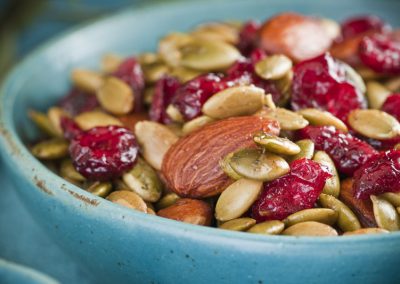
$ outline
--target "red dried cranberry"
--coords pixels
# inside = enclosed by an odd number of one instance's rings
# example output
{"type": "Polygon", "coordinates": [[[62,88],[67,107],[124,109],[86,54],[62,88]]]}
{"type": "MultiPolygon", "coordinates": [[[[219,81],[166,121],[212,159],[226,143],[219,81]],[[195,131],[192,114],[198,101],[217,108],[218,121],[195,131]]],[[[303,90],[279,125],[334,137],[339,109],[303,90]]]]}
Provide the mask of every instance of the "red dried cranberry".
{"type": "Polygon", "coordinates": [[[326,168],[315,162],[307,159],[300,159],[291,163],[291,171],[286,175],[264,185],[264,189],[257,201],[254,204],[252,208],[252,217],[259,222],[267,220],[282,220],[291,214],[304,209],[312,208],[320,195],[327,179],[331,176],[326,168]]]}
{"type": "Polygon", "coordinates": [[[260,26],[261,25],[257,22],[253,21],[247,21],[243,26],[240,31],[239,36],[238,48],[241,53],[246,56],[250,54],[253,49],[257,46],[258,37],[258,33],[260,26]]]}
{"type": "Polygon", "coordinates": [[[378,195],[387,192],[400,192],[400,150],[389,150],[389,151],[380,153],[372,158],[354,173],[354,179],[353,190],[355,198],[365,199],[372,195],[378,195]]]}
{"type": "Polygon", "coordinates": [[[77,115],[83,112],[90,111],[94,109],[99,106],[98,100],[95,95],[84,92],[78,89],[74,88],[75,89],[71,89],[67,96],[63,97],[59,103],[59,106],[70,115],[73,116],[77,115]]]}
{"type": "Polygon", "coordinates": [[[386,99],[381,109],[386,112],[390,114],[400,121],[400,94],[392,94],[386,99]]]}
{"type": "Polygon", "coordinates": [[[145,85],[144,77],[142,69],[140,65],[137,60],[133,57],[126,59],[120,64],[118,68],[113,74],[113,75],[126,82],[132,89],[135,99],[135,109],[134,107],[135,112],[139,112],[143,110],[143,93],[145,85]]]}
{"type": "Polygon", "coordinates": [[[176,92],[180,85],[180,84],[177,78],[168,76],[166,76],[157,81],[156,85],[149,114],[151,120],[159,122],[166,124],[171,123],[171,119],[166,112],[166,108],[171,102],[176,92]]]}
{"type": "Polygon", "coordinates": [[[79,173],[91,180],[104,181],[119,177],[125,171],[129,169],[135,164],[138,154],[138,146],[134,134],[129,130],[125,128],[116,126],[107,126],[105,127],[96,127],[81,133],[72,139],[69,150],[74,165],[79,173]]]}
{"type": "Polygon", "coordinates": [[[82,131],[78,125],[70,118],[65,116],[62,116],[60,122],[61,127],[63,131],[63,134],[66,139],[70,140],[72,139],[82,132],[82,131]]]}
{"type": "Polygon", "coordinates": [[[333,160],[339,172],[344,174],[351,175],[361,166],[366,163],[369,159],[377,153],[375,149],[367,143],[351,135],[351,134],[340,131],[331,126],[307,126],[307,127],[299,131],[299,137],[303,139],[311,139],[314,143],[316,149],[325,151],[333,160]]]}
{"type": "Polygon", "coordinates": [[[201,75],[187,82],[177,89],[175,96],[172,101],[172,104],[177,107],[177,108],[183,116],[186,121],[193,119],[201,115],[201,109],[203,105],[208,99],[210,97],[216,93],[226,88],[227,86],[226,82],[217,74],[209,73],[210,74],[201,75]]]}
{"type": "Polygon", "coordinates": [[[351,110],[366,107],[366,103],[362,93],[346,80],[346,74],[343,65],[334,60],[328,53],[327,53],[312,59],[307,60],[300,63],[294,67],[294,75],[292,85],[292,94],[291,105],[294,110],[306,108],[316,108],[328,111],[342,120],[346,122],[348,114],[351,110]]]}
{"type": "Polygon", "coordinates": [[[362,62],[367,66],[373,70],[379,73],[394,74],[400,74],[400,42],[393,39],[390,35],[382,34],[376,34],[364,37],[359,46],[359,56],[362,62]]]}
{"type": "Polygon", "coordinates": [[[358,16],[350,18],[343,22],[341,26],[342,31],[342,35],[344,39],[351,38],[359,34],[371,31],[378,31],[378,32],[390,30],[390,26],[386,23],[380,18],[376,16],[372,15],[364,15],[362,16],[358,16]]]}
{"type": "Polygon", "coordinates": [[[395,145],[400,143],[400,136],[398,136],[394,138],[382,140],[378,140],[361,136],[356,136],[362,140],[366,141],[369,144],[376,149],[383,151],[385,151],[394,148],[395,145]]]}
{"type": "Polygon", "coordinates": [[[260,48],[256,48],[252,50],[249,56],[250,61],[254,64],[253,65],[257,63],[259,61],[266,58],[267,56],[267,54],[264,50],[260,48]]]}

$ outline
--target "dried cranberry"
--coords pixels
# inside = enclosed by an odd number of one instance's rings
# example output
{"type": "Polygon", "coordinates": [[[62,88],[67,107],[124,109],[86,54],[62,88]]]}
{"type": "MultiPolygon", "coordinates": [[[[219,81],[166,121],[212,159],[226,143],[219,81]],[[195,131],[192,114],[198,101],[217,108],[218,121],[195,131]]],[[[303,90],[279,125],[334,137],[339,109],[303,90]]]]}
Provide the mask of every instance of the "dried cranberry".
{"type": "Polygon", "coordinates": [[[298,132],[301,139],[310,139],[314,142],[316,150],[323,150],[331,157],[339,171],[344,174],[351,175],[361,166],[366,163],[369,159],[377,153],[375,149],[367,143],[357,138],[350,134],[338,130],[331,126],[308,126],[298,132]]]}
{"type": "Polygon", "coordinates": [[[342,36],[344,39],[351,38],[359,34],[371,31],[378,31],[378,32],[390,30],[390,26],[386,23],[380,18],[376,16],[372,15],[361,15],[363,16],[358,16],[350,18],[343,22],[341,26],[342,36]]]}
{"type": "Polygon", "coordinates": [[[378,140],[370,138],[360,136],[356,136],[362,140],[366,141],[369,144],[376,149],[383,151],[385,151],[393,148],[395,145],[400,143],[400,136],[397,136],[393,138],[389,139],[382,140],[378,140]]]}
{"type": "Polygon", "coordinates": [[[379,73],[394,74],[400,74],[400,41],[393,39],[390,35],[384,34],[375,34],[373,35],[364,37],[359,46],[359,56],[361,60],[366,66],[379,73]]]}
{"type": "Polygon", "coordinates": [[[75,168],[84,176],[91,180],[104,181],[119,177],[125,171],[129,169],[135,164],[138,154],[138,146],[134,134],[129,130],[125,128],[116,126],[107,126],[105,127],[96,127],[81,133],[72,139],[69,150],[75,168]]]}
{"type": "Polygon", "coordinates": [[[291,163],[291,171],[286,175],[264,185],[264,189],[257,201],[254,204],[252,208],[252,217],[259,222],[267,220],[282,220],[291,214],[304,209],[312,208],[321,193],[327,179],[331,176],[326,168],[315,162],[307,159],[300,159],[291,163]]]}
{"type": "Polygon", "coordinates": [[[385,101],[381,109],[386,112],[390,114],[400,121],[400,94],[392,94],[394,95],[390,95],[385,101]]]}
{"type": "Polygon", "coordinates": [[[400,192],[400,150],[389,150],[389,151],[380,153],[372,158],[354,173],[354,181],[353,188],[355,197],[361,199],[365,199],[372,195],[378,195],[387,192],[400,192]]]}
{"type": "Polygon", "coordinates": [[[211,96],[227,87],[227,85],[220,75],[209,73],[210,74],[201,75],[187,82],[177,89],[175,96],[172,101],[172,104],[177,107],[177,108],[183,116],[186,121],[193,119],[201,115],[201,109],[203,105],[211,96]]]}
{"type": "Polygon", "coordinates": [[[292,94],[291,105],[294,110],[306,108],[316,108],[328,111],[342,120],[346,122],[348,114],[351,110],[366,107],[366,102],[361,92],[347,81],[345,69],[342,64],[336,61],[327,53],[312,59],[307,60],[300,63],[294,67],[294,75],[292,85],[292,94]]]}
{"type": "Polygon", "coordinates": [[[143,71],[140,65],[137,60],[133,57],[128,58],[121,63],[117,69],[113,74],[113,75],[126,82],[132,89],[135,99],[135,112],[140,112],[143,108],[143,93],[145,85],[143,71]]]}
{"type": "Polygon", "coordinates": [[[63,134],[66,139],[70,140],[72,139],[82,132],[82,131],[78,125],[70,118],[65,116],[62,116],[60,122],[61,127],[63,131],[63,134]]]}
{"type": "Polygon", "coordinates": [[[168,76],[166,76],[157,81],[156,85],[149,114],[151,119],[151,120],[159,122],[166,124],[171,123],[171,119],[166,112],[166,108],[171,102],[176,92],[180,85],[180,84],[177,78],[168,76]]]}
{"type": "Polygon", "coordinates": [[[99,106],[98,100],[95,95],[84,92],[78,89],[73,88],[75,89],[71,89],[67,96],[63,97],[59,103],[59,106],[70,115],[73,116],[77,115],[83,112],[90,111],[94,109],[99,106]]]}
{"type": "Polygon", "coordinates": [[[253,21],[249,21],[244,24],[239,33],[239,39],[238,46],[237,46],[241,53],[246,56],[250,54],[253,49],[257,46],[258,34],[258,30],[259,32],[260,24],[257,22],[253,21]]]}
{"type": "Polygon", "coordinates": [[[262,49],[260,48],[256,48],[252,50],[249,56],[250,61],[254,64],[261,60],[266,58],[267,57],[267,53],[262,49]]]}

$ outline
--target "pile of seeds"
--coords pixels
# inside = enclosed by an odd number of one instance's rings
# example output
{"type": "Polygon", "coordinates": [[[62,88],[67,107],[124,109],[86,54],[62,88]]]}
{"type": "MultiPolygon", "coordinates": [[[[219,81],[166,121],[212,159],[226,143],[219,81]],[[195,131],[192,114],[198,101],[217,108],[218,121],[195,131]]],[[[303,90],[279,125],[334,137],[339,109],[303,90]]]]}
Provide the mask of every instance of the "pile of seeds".
{"type": "Polygon", "coordinates": [[[383,233],[400,230],[400,32],[375,16],[354,17],[340,24],[330,19],[309,17],[293,13],[282,13],[262,23],[214,22],[201,25],[187,33],[172,32],[161,39],[156,53],[144,53],[127,59],[109,53],[102,58],[102,71],[75,69],[71,73],[72,88],[59,102],[44,113],[31,110],[28,115],[44,135],[31,147],[32,154],[63,178],[89,192],[123,206],[146,213],[193,224],[218,227],[222,229],[269,235],[328,236],[383,233]]]}

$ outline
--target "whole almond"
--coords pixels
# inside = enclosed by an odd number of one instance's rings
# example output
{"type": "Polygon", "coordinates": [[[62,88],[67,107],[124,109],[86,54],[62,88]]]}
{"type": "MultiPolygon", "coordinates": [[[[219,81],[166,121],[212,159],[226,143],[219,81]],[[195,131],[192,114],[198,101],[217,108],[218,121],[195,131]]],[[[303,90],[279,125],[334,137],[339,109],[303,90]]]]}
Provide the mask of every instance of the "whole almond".
{"type": "Polygon", "coordinates": [[[177,202],[170,206],[157,212],[157,215],[162,217],[179,221],[192,224],[199,225],[209,226],[211,224],[212,214],[212,210],[209,204],[203,201],[199,200],[185,198],[177,201],[177,202]]]}
{"type": "Polygon", "coordinates": [[[273,135],[279,135],[279,127],[276,121],[265,118],[254,116],[244,116],[242,117],[235,117],[222,120],[209,124],[198,130],[182,138],[169,149],[164,158],[161,171],[168,188],[180,195],[185,197],[200,198],[213,196],[221,192],[234,181],[222,171],[219,163],[226,155],[238,149],[248,147],[255,147],[253,140],[253,135],[260,130],[273,135]]]}
{"type": "Polygon", "coordinates": [[[323,26],[316,19],[295,13],[284,13],[274,16],[264,23],[260,30],[260,42],[262,47],[269,53],[275,54],[282,53],[297,62],[314,57],[328,50],[331,44],[332,39],[323,26]]]}

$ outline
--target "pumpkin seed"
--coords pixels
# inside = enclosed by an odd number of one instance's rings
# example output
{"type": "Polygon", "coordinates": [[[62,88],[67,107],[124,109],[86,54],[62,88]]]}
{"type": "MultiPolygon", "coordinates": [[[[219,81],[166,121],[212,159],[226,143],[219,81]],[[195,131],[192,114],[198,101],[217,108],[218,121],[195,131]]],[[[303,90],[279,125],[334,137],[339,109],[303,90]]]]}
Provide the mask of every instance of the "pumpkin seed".
{"type": "Polygon", "coordinates": [[[300,140],[295,143],[300,147],[300,151],[298,154],[288,157],[288,161],[291,162],[295,160],[301,159],[304,158],[308,159],[312,159],[314,155],[314,150],[315,146],[313,142],[309,139],[303,139],[305,140],[300,140]]]}
{"type": "Polygon", "coordinates": [[[175,204],[176,201],[180,199],[180,198],[177,194],[173,193],[168,193],[162,197],[155,205],[155,207],[157,210],[157,211],[168,207],[174,204],[175,204]]]}
{"type": "Polygon", "coordinates": [[[262,188],[263,183],[261,181],[257,181],[243,178],[236,181],[225,189],[220,196],[215,207],[215,218],[221,221],[226,221],[234,219],[239,217],[243,215],[250,207],[254,203],[260,192],[262,188]]]}
{"type": "Polygon", "coordinates": [[[103,56],[101,62],[101,70],[104,72],[109,74],[115,72],[118,68],[122,61],[122,58],[119,56],[114,54],[108,53],[103,56]]]}
{"type": "Polygon", "coordinates": [[[124,183],[122,179],[117,179],[113,180],[113,186],[116,191],[121,191],[123,190],[130,191],[130,188],[124,183]]]}
{"type": "Polygon", "coordinates": [[[182,46],[181,46],[179,50],[181,54],[181,58],[180,62],[182,66],[193,69],[197,70],[206,71],[223,71],[229,67],[237,60],[241,57],[240,53],[234,46],[221,41],[215,41],[205,40],[194,38],[182,46]]]}
{"type": "Polygon", "coordinates": [[[334,163],[327,153],[323,151],[317,151],[312,159],[322,165],[326,166],[329,172],[329,173],[333,176],[326,180],[326,181],[325,185],[323,189],[323,193],[331,195],[337,198],[339,197],[340,191],[340,179],[334,163]]]}
{"type": "Polygon", "coordinates": [[[47,114],[50,121],[53,126],[54,129],[60,137],[63,135],[63,131],[61,127],[61,119],[63,116],[67,116],[67,115],[64,110],[63,110],[59,107],[50,107],[48,110],[47,114]]]}
{"type": "Polygon", "coordinates": [[[282,130],[288,130],[292,131],[301,129],[305,127],[310,123],[305,119],[301,115],[286,109],[282,108],[277,108],[275,109],[264,109],[255,114],[256,115],[278,121],[282,130]]]}
{"type": "Polygon", "coordinates": [[[99,73],[94,71],[82,69],[74,69],[71,74],[71,79],[74,85],[78,88],[84,91],[90,92],[91,93],[95,93],[98,89],[103,83],[103,76],[99,73]]]}
{"type": "Polygon", "coordinates": [[[330,226],[328,225],[312,221],[306,221],[308,222],[303,222],[295,224],[296,225],[291,226],[282,232],[283,235],[298,236],[337,236],[338,234],[336,230],[330,226]]]}
{"type": "Polygon", "coordinates": [[[257,62],[255,66],[255,71],[257,75],[264,79],[269,80],[275,80],[283,78],[292,68],[292,62],[287,56],[280,54],[276,54],[267,57],[257,62]]]}
{"type": "Polygon", "coordinates": [[[266,96],[265,94],[264,101],[264,105],[271,109],[276,109],[276,106],[274,102],[271,94],[267,94],[266,96]]]}
{"type": "Polygon", "coordinates": [[[400,91],[400,77],[394,77],[385,82],[385,87],[389,90],[394,93],[396,93],[400,91]]]}
{"type": "Polygon", "coordinates": [[[162,62],[162,61],[158,54],[150,52],[145,52],[140,54],[136,57],[138,61],[141,66],[145,65],[149,65],[153,64],[157,62],[162,62]]]}
{"type": "Polygon", "coordinates": [[[320,204],[325,208],[329,208],[337,212],[338,214],[337,224],[340,229],[345,232],[357,230],[361,228],[360,223],[356,216],[350,209],[350,208],[338,199],[331,195],[326,194],[322,193],[319,198],[320,204]]]}
{"type": "Polygon", "coordinates": [[[203,24],[199,26],[191,32],[191,35],[201,39],[208,40],[212,40],[223,41],[232,44],[237,44],[239,37],[239,29],[231,24],[222,22],[215,22],[203,24]]]}
{"type": "Polygon", "coordinates": [[[352,111],[351,111],[348,117],[348,122],[353,129],[357,132],[367,137],[375,139],[388,139],[396,137],[400,134],[400,124],[396,118],[383,111],[370,109],[357,109],[352,111]]]}
{"type": "Polygon", "coordinates": [[[33,110],[28,111],[28,115],[38,128],[46,134],[53,137],[58,137],[60,136],[58,132],[54,127],[53,123],[52,123],[47,115],[33,110]]]}
{"type": "Polygon", "coordinates": [[[167,67],[164,63],[155,61],[157,62],[149,64],[142,65],[144,76],[146,83],[150,84],[154,84],[166,74],[169,72],[168,65],[167,67]]]}
{"type": "Polygon", "coordinates": [[[400,218],[394,206],[389,202],[383,198],[372,195],[370,196],[373,206],[373,210],[376,222],[380,228],[385,229],[389,231],[395,231],[400,230],[400,218]]]}
{"type": "Polygon", "coordinates": [[[197,130],[210,123],[215,121],[216,120],[205,115],[203,115],[187,122],[184,124],[182,130],[184,135],[185,134],[186,135],[197,130]]]}
{"type": "Polygon", "coordinates": [[[288,71],[283,77],[279,79],[274,81],[275,85],[281,94],[281,95],[278,102],[277,100],[277,105],[280,106],[285,106],[288,102],[290,98],[291,94],[291,88],[293,77],[293,70],[288,71]]]}
{"type": "Polygon", "coordinates": [[[112,190],[112,186],[111,182],[99,182],[97,181],[93,183],[87,188],[87,191],[97,196],[102,197],[104,198],[108,196],[112,190]]]}
{"type": "Polygon", "coordinates": [[[398,213],[399,215],[400,213],[400,207],[396,207],[396,209],[398,213]]]}
{"type": "Polygon", "coordinates": [[[366,86],[367,91],[366,94],[369,103],[369,107],[373,109],[380,109],[387,98],[391,93],[391,91],[389,90],[381,84],[375,81],[369,81],[366,86]]]}
{"type": "Polygon", "coordinates": [[[60,174],[63,178],[67,178],[80,182],[87,180],[74,168],[72,161],[69,159],[65,159],[67,160],[63,160],[60,166],[60,174]]]}
{"type": "Polygon", "coordinates": [[[172,69],[172,70],[170,73],[171,76],[178,78],[181,83],[184,83],[195,78],[196,77],[202,74],[202,72],[197,70],[194,70],[189,68],[185,68],[185,67],[180,66],[172,69]]]}
{"type": "Polygon", "coordinates": [[[167,128],[178,137],[183,137],[184,135],[183,133],[181,124],[177,123],[172,123],[165,126],[167,127],[167,128]]]}
{"type": "Polygon", "coordinates": [[[167,107],[166,112],[169,116],[174,122],[180,122],[180,123],[184,121],[184,119],[182,115],[178,109],[172,104],[171,104],[167,107]]]}
{"type": "Polygon", "coordinates": [[[237,231],[245,231],[249,229],[251,227],[256,224],[256,220],[255,220],[251,218],[243,217],[245,218],[241,218],[233,219],[229,221],[223,223],[218,227],[221,229],[237,231]]]}
{"type": "Polygon", "coordinates": [[[161,166],[164,156],[167,151],[179,138],[169,129],[165,126],[161,124],[155,122],[149,121],[141,121],[135,124],[135,135],[139,143],[142,147],[142,153],[144,158],[151,166],[157,170],[161,170],[161,166]]]}
{"type": "Polygon", "coordinates": [[[130,86],[126,83],[120,79],[116,77],[111,77],[106,79],[104,83],[98,90],[96,94],[98,100],[103,109],[113,114],[117,115],[121,115],[129,113],[133,109],[134,105],[134,95],[130,86]]]}
{"type": "Polygon", "coordinates": [[[338,213],[335,211],[331,209],[323,208],[313,208],[311,209],[307,209],[299,211],[290,215],[285,219],[282,221],[285,223],[286,227],[289,227],[298,223],[309,221],[313,221],[326,224],[329,225],[333,225],[336,221],[338,217],[338,213]]]}
{"type": "Polygon", "coordinates": [[[394,207],[400,207],[400,193],[396,193],[388,192],[386,193],[382,193],[384,194],[379,195],[379,197],[384,199],[391,203],[394,207]]]}
{"type": "Polygon", "coordinates": [[[384,229],[378,228],[362,228],[357,230],[346,232],[343,235],[343,236],[356,235],[373,234],[377,234],[388,233],[390,232],[384,229]]]}
{"type": "Polygon", "coordinates": [[[378,73],[374,71],[370,68],[364,66],[360,66],[360,67],[355,68],[356,72],[362,77],[364,81],[376,80],[384,78],[386,75],[382,73],[378,73]]]}
{"type": "Polygon", "coordinates": [[[340,36],[341,34],[341,28],[339,24],[335,21],[331,19],[327,18],[321,18],[320,17],[319,22],[331,39],[334,40],[340,36]]]}
{"type": "Polygon", "coordinates": [[[180,66],[181,56],[180,48],[189,42],[192,41],[193,37],[187,34],[181,33],[171,33],[166,36],[159,41],[159,46],[158,51],[161,58],[168,66],[175,67],[180,66]]]}
{"type": "Polygon", "coordinates": [[[139,195],[131,191],[115,191],[111,193],[111,194],[107,196],[107,200],[111,201],[112,202],[132,209],[146,213],[147,213],[147,205],[139,195]]]}
{"type": "Polygon", "coordinates": [[[330,113],[326,111],[319,110],[314,108],[307,108],[305,109],[299,110],[298,113],[302,115],[311,125],[322,126],[333,126],[337,129],[342,131],[347,132],[348,130],[347,126],[339,119],[330,113]]]}
{"type": "Polygon", "coordinates": [[[346,79],[354,85],[360,92],[364,94],[366,91],[366,86],[362,77],[349,65],[347,63],[341,62],[341,65],[344,67],[346,79]]]}
{"type": "Polygon", "coordinates": [[[247,232],[252,233],[258,234],[273,235],[277,235],[281,233],[284,229],[285,227],[284,223],[278,220],[274,220],[270,221],[267,221],[257,224],[250,228],[247,232]]]}
{"type": "Polygon", "coordinates": [[[247,148],[234,152],[233,156],[230,158],[229,163],[233,170],[238,173],[238,174],[247,178],[262,181],[271,181],[289,172],[290,169],[288,163],[281,157],[271,153],[265,152],[265,153],[260,149],[250,148],[247,148]]]}
{"type": "Polygon", "coordinates": [[[37,144],[32,147],[31,152],[34,156],[40,159],[47,160],[59,159],[68,156],[68,150],[69,144],[65,139],[59,138],[52,138],[52,139],[37,143],[37,144]]]}
{"type": "Polygon", "coordinates": [[[129,171],[123,174],[122,178],[126,185],[132,190],[136,193],[144,200],[150,202],[155,202],[160,199],[162,189],[162,185],[159,179],[157,174],[143,159],[139,158],[135,166],[129,171]]]}
{"type": "Polygon", "coordinates": [[[226,174],[231,178],[235,180],[239,180],[239,179],[243,178],[243,177],[233,170],[231,166],[230,165],[230,160],[232,157],[234,153],[231,153],[227,155],[227,156],[220,160],[219,164],[221,168],[224,172],[226,174]]]}
{"type": "Polygon", "coordinates": [[[95,127],[106,126],[112,125],[123,126],[122,122],[116,118],[103,112],[99,111],[90,111],[88,112],[84,112],[78,115],[74,118],[74,120],[78,125],[81,129],[85,131],[95,127]]]}
{"type": "Polygon", "coordinates": [[[298,154],[301,150],[299,146],[288,139],[279,137],[262,132],[260,132],[255,134],[253,138],[255,143],[262,146],[267,150],[274,153],[278,154],[287,155],[293,155],[298,154]]]}

